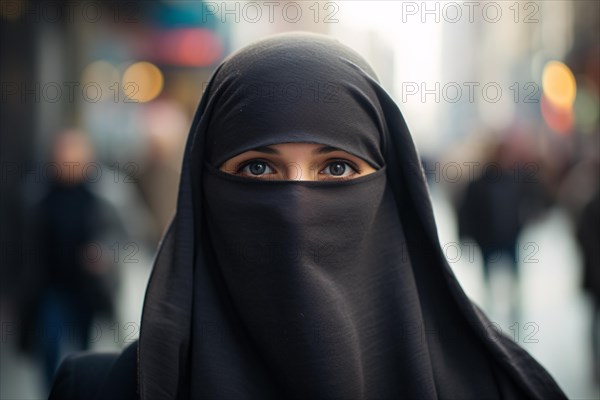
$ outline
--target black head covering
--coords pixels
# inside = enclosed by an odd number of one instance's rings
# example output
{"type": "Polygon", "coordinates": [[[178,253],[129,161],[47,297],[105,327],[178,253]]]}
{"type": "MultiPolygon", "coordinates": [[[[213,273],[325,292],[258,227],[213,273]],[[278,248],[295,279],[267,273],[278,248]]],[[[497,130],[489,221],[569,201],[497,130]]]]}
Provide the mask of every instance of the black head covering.
{"type": "Polygon", "coordinates": [[[295,31],[258,41],[227,57],[213,73],[193,121],[184,156],[176,215],[162,242],[146,293],[139,345],[139,388],[142,399],[272,399],[523,398],[566,398],[549,374],[520,347],[493,329],[493,325],[463,293],[441,250],[423,171],[409,131],[397,106],[379,83],[375,73],[361,56],[331,37],[295,31]],[[288,142],[313,142],[337,147],[366,160],[377,172],[344,181],[266,180],[228,174],[217,168],[227,159],[255,147],[288,142]]]}

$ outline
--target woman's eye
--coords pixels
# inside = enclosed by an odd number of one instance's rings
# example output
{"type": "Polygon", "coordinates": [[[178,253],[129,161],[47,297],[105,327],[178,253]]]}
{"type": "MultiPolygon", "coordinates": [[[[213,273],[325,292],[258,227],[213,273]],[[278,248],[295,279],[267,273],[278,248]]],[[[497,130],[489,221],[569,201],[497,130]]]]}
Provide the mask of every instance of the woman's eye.
{"type": "Polygon", "coordinates": [[[323,174],[323,170],[325,174],[333,176],[342,178],[351,176],[356,172],[352,166],[348,162],[340,161],[335,161],[329,163],[326,168],[323,169],[322,172],[323,174]]]}
{"type": "MultiPolygon", "coordinates": [[[[336,178],[341,179],[348,178],[360,172],[359,169],[347,161],[339,160],[335,160],[326,164],[326,167],[319,172],[320,175],[325,175],[329,178],[336,178]]],[[[273,174],[277,172],[271,167],[267,161],[256,159],[257,160],[252,160],[242,163],[235,173],[252,177],[262,177],[273,174]]]]}
{"type": "Polygon", "coordinates": [[[267,174],[273,173],[273,171],[266,162],[262,161],[251,161],[242,166],[239,171],[246,174],[250,175],[259,176],[267,174]]]}

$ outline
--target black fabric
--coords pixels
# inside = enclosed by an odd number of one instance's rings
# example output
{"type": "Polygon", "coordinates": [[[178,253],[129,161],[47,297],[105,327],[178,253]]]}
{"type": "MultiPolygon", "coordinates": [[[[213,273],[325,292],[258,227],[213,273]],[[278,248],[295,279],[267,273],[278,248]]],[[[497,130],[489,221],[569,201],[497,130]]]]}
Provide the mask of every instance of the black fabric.
{"type": "Polygon", "coordinates": [[[194,118],[184,156],[176,215],[162,242],[146,293],[139,343],[139,387],[142,399],[371,399],[426,398],[477,399],[522,398],[555,399],[566,398],[549,374],[520,347],[494,330],[490,322],[462,291],[442,252],[421,164],[410,134],[398,107],[378,82],[377,76],[361,56],[331,37],[309,33],[283,33],[254,43],[226,58],[213,73],[194,118]],[[286,142],[312,142],[335,146],[364,159],[378,171],[355,179],[340,181],[276,181],[233,176],[217,168],[227,159],[255,147],[286,142]]]}
{"type": "Polygon", "coordinates": [[[51,391],[49,395],[49,400],[87,400],[92,399],[103,400],[107,399],[116,400],[131,400],[138,399],[137,390],[137,357],[138,341],[137,340],[125,348],[121,353],[96,353],[91,351],[79,353],[66,357],[57,371],[51,391]]]}

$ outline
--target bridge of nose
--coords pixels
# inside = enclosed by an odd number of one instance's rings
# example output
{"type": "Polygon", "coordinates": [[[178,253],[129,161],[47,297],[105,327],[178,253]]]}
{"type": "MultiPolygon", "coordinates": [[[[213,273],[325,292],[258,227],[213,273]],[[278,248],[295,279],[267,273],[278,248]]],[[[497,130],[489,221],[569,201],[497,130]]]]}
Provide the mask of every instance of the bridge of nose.
{"type": "Polygon", "coordinates": [[[318,176],[317,175],[318,171],[313,167],[311,167],[308,161],[295,161],[286,164],[285,175],[284,179],[293,180],[308,181],[313,180],[317,180],[318,176]]]}

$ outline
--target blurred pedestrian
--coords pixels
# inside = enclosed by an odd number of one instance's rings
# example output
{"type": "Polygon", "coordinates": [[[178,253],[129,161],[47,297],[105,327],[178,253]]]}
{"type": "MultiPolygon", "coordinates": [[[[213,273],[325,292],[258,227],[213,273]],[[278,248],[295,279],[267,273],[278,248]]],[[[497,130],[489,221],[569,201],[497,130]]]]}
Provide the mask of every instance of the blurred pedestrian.
{"type": "Polygon", "coordinates": [[[43,362],[46,385],[50,385],[57,365],[68,351],[81,351],[89,348],[93,320],[100,315],[110,318],[114,315],[113,297],[115,280],[112,256],[107,254],[102,235],[106,233],[107,227],[115,222],[110,207],[91,190],[87,173],[95,170],[92,146],[88,137],[79,131],[68,129],[57,134],[53,141],[51,161],[44,170],[56,172],[49,176],[48,189],[39,202],[30,211],[33,256],[24,278],[27,291],[22,294],[23,326],[21,333],[21,344],[24,349],[34,352],[43,362]]]}
{"type": "Polygon", "coordinates": [[[488,310],[496,306],[492,299],[493,280],[494,273],[505,268],[511,277],[510,293],[507,297],[510,307],[510,317],[514,323],[520,319],[519,261],[518,238],[525,225],[540,215],[550,202],[546,192],[535,169],[538,165],[519,158],[517,147],[505,139],[498,141],[493,138],[489,158],[482,168],[483,173],[468,183],[458,206],[458,226],[460,238],[474,241],[480,249],[483,260],[483,276],[487,291],[488,310]]]}

